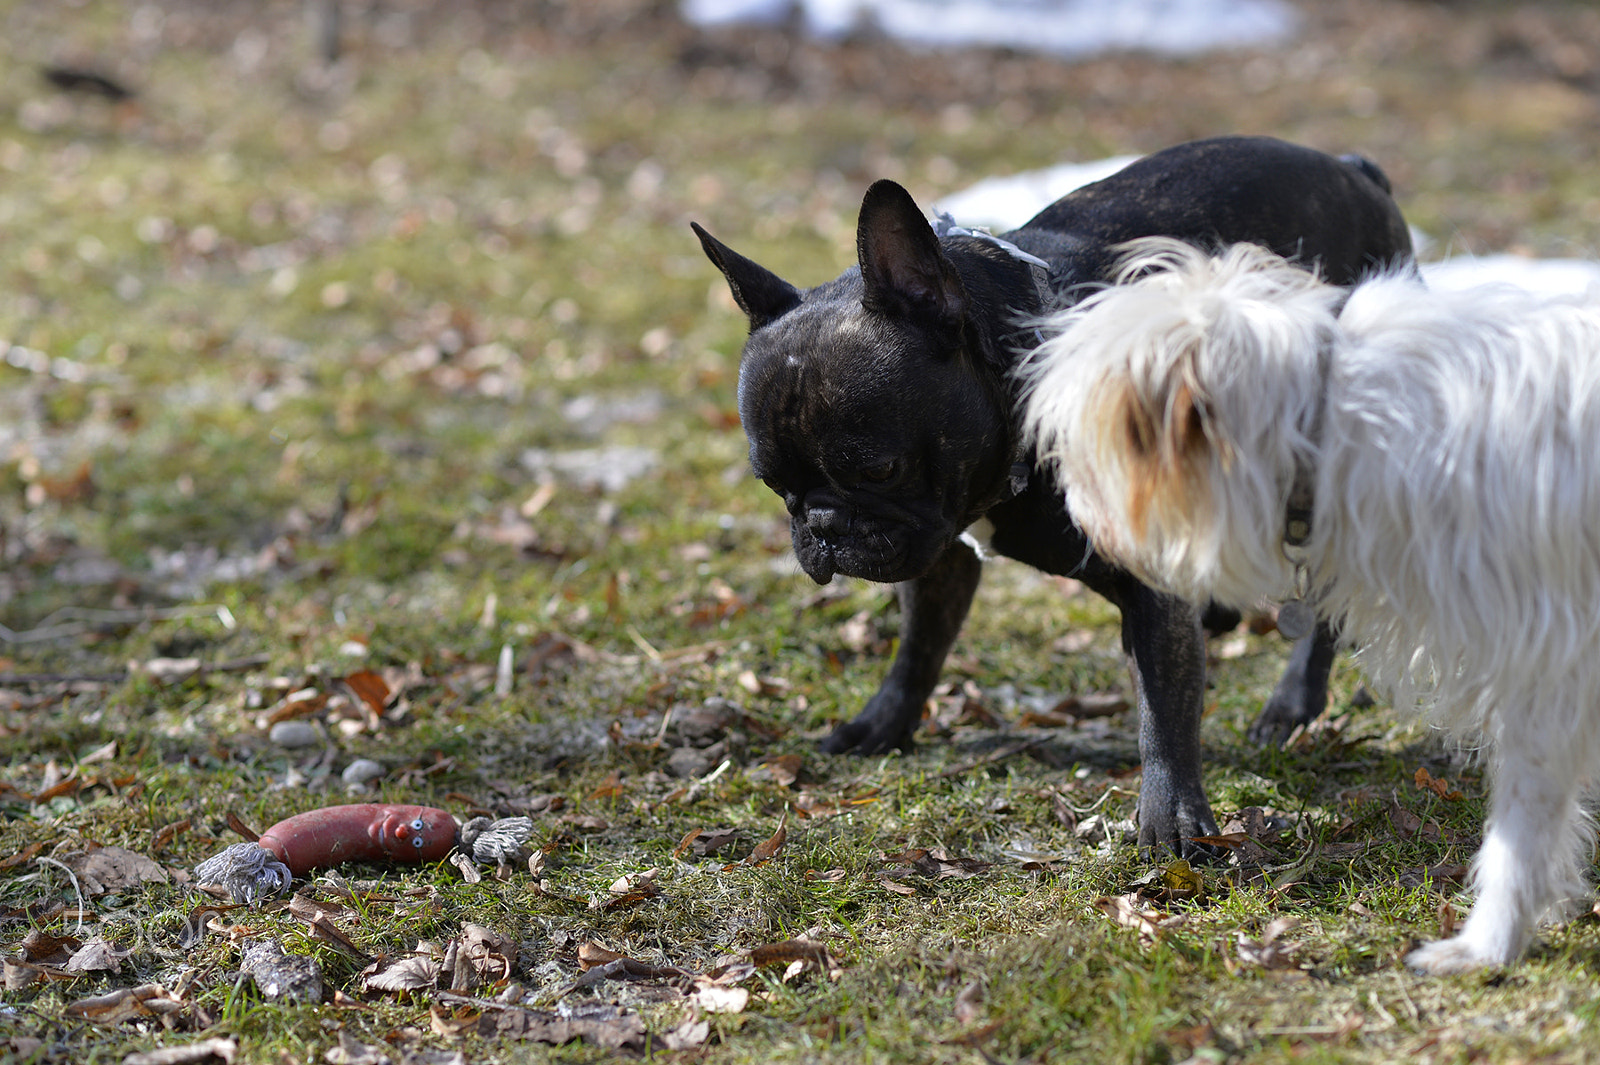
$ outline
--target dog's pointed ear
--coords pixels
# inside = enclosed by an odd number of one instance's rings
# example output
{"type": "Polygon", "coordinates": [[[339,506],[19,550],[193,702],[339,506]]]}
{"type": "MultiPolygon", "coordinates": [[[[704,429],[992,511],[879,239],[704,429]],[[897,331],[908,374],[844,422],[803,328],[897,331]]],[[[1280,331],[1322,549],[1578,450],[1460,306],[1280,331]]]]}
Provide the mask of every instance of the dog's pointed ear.
{"type": "Polygon", "coordinates": [[[909,193],[894,181],[878,180],[865,194],[859,218],[857,240],[859,261],[865,288],[863,304],[868,310],[908,317],[930,316],[950,328],[958,328],[967,311],[968,296],[950,260],[944,254],[935,233],[909,193]]]}
{"type": "Polygon", "coordinates": [[[736,303],[747,316],[752,331],[764,326],[800,304],[802,295],[797,288],[753,261],[738,254],[714,238],[697,223],[690,222],[707,256],[725,277],[736,303]]]}

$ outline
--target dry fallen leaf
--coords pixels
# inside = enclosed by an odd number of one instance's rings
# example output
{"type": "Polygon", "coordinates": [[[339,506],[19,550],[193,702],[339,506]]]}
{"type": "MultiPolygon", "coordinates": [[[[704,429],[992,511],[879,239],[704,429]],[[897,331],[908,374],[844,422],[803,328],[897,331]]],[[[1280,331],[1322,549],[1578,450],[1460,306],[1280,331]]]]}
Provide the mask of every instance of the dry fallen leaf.
{"type": "Polygon", "coordinates": [[[629,980],[652,981],[656,980],[683,981],[691,977],[690,973],[674,966],[658,966],[625,956],[617,956],[605,962],[592,964],[556,997],[563,998],[572,991],[594,987],[608,980],[629,980]]]}
{"type": "MultiPolygon", "coordinates": [[[[36,841],[25,846],[19,851],[0,860],[0,872],[30,861],[46,848],[44,841],[36,841]]],[[[0,786],[0,794],[7,790],[2,786],[0,786]]]]}
{"type": "Polygon", "coordinates": [[[28,931],[21,942],[24,961],[37,964],[64,966],[75,951],[83,944],[71,936],[55,936],[37,929],[28,931]]]}
{"type": "Polygon", "coordinates": [[[1207,1021],[1191,1027],[1169,1029],[1162,1033],[1163,1040],[1175,1049],[1181,1050],[1192,1056],[1198,1050],[1215,1042],[1216,1035],[1212,1025],[1207,1021]]]}
{"type": "Polygon", "coordinates": [[[1226,661],[1240,658],[1249,652],[1249,642],[1245,633],[1240,632],[1222,638],[1214,642],[1210,650],[1211,656],[1220,661],[1226,661]]]}
{"type": "Polygon", "coordinates": [[[192,826],[192,819],[183,819],[163,826],[157,830],[153,837],[152,850],[159,851],[169,845],[178,834],[188,831],[192,826]]]}
{"type": "Polygon", "coordinates": [[[787,825],[788,810],[786,806],[778,827],[773,836],[755,847],[746,861],[750,865],[758,865],[773,858],[783,847],[787,837],[787,825]]]}
{"type": "Polygon", "coordinates": [[[343,683],[365,706],[374,718],[380,718],[391,694],[391,689],[383,676],[370,670],[363,670],[351,674],[343,678],[343,683]]]}
{"type": "Polygon", "coordinates": [[[1183,924],[1187,919],[1182,915],[1170,915],[1146,906],[1143,900],[1136,892],[1119,896],[1097,898],[1093,906],[1121,926],[1135,930],[1145,939],[1154,940],[1167,930],[1183,924]]]}
{"type": "Polygon", "coordinates": [[[611,894],[620,896],[636,891],[654,887],[660,872],[659,868],[654,867],[638,873],[626,874],[613,882],[608,889],[611,894]]]}
{"type": "Polygon", "coordinates": [[[818,795],[814,792],[803,791],[793,798],[793,809],[802,818],[829,818],[844,813],[845,807],[840,801],[818,795]]]}
{"type": "Polygon", "coordinates": [[[86,852],[63,856],[60,860],[77,874],[80,885],[87,895],[97,895],[137,888],[145,883],[169,883],[170,877],[158,863],[142,854],[116,846],[96,846],[86,852]]]}
{"type": "Polygon", "coordinates": [[[7,991],[23,990],[42,980],[66,980],[75,979],[74,975],[67,972],[62,966],[36,964],[6,957],[3,962],[4,986],[7,991]]]}
{"type": "Polygon", "coordinates": [[[1465,797],[1460,790],[1452,789],[1444,778],[1433,778],[1426,767],[1419,766],[1414,775],[1415,786],[1420,790],[1428,790],[1446,801],[1462,801],[1465,797]]]}
{"type": "Polygon", "coordinates": [[[369,956],[358,948],[334,923],[334,908],[330,905],[321,904],[299,893],[291,896],[288,908],[291,915],[307,923],[314,937],[359,960],[369,960],[369,956]]]}
{"type": "Polygon", "coordinates": [[[660,1040],[663,1047],[670,1051],[688,1050],[704,1045],[710,1034],[709,1022],[691,1017],[684,1021],[677,1027],[661,1035],[660,1040]]]}
{"type": "Polygon", "coordinates": [[[577,958],[580,969],[584,971],[596,966],[605,964],[625,956],[610,950],[592,941],[586,941],[578,947],[577,958]]]}
{"type": "Polygon", "coordinates": [[[708,829],[696,828],[687,833],[673,853],[673,858],[678,858],[691,849],[695,855],[701,857],[710,856],[738,841],[739,835],[737,831],[732,829],[708,829]]]}
{"type": "Polygon", "coordinates": [[[1263,930],[1259,939],[1251,939],[1242,933],[1238,935],[1237,953],[1240,960],[1247,964],[1267,969],[1287,969],[1295,966],[1292,956],[1301,944],[1280,942],[1280,937],[1300,924],[1299,919],[1291,916],[1280,916],[1269,923],[1263,930]]]}
{"type": "Polygon", "coordinates": [[[621,878],[611,886],[609,897],[594,898],[589,905],[590,910],[611,912],[632,907],[660,896],[661,892],[653,877],[640,876],[634,885],[630,877],[621,878]]]}
{"type": "Polygon", "coordinates": [[[1403,870],[1396,876],[1396,882],[1401,886],[1409,888],[1429,883],[1434,885],[1461,884],[1467,880],[1470,870],[1468,865],[1456,863],[1442,863],[1429,867],[1411,867],[1403,870]]]}
{"type": "Polygon", "coordinates": [[[959,1024],[969,1025],[977,1021],[982,1014],[983,980],[979,978],[971,981],[957,994],[953,1009],[954,1016],[959,1024]]]}
{"type": "Polygon", "coordinates": [[[934,879],[969,879],[977,877],[991,868],[992,863],[976,859],[951,856],[942,847],[931,850],[914,848],[885,859],[897,866],[882,873],[886,878],[898,879],[911,875],[919,875],[934,879]]]}
{"type": "Polygon", "coordinates": [[[327,705],[328,695],[314,688],[304,688],[287,694],[283,701],[258,719],[262,727],[269,727],[281,722],[315,714],[327,705]]]}
{"type": "Polygon", "coordinates": [[[749,1003],[750,993],[742,988],[711,985],[699,987],[690,997],[691,1004],[709,1013],[741,1013],[749,1003]]]}
{"type": "Polygon", "coordinates": [[[401,992],[435,988],[441,969],[441,962],[428,956],[416,955],[401,959],[363,977],[363,986],[370,990],[401,992]]]}
{"type": "Polygon", "coordinates": [[[430,1031],[435,1035],[447,1038],[457,1038],[475,1032],[480,1022],[482,1015],[480,1011],[464,1006],[453,1010],[439,1003],[432,1003],[429,1008],[430,1031]]]}
{"type": "Polygon", "coordinates": [[[1081,693],[1067,696],[1051,708],[1051,714],[1070,717],[1077,721],[1113,716],[1127,710],[1131,704],[1127,695],[1119,691],[1081,693]]]}
{"type": "Polygon", "coordinates": [[[753,781],[771,781],[783,787],[792,786],[797,780],[803,764],[802,756],[798,754],[787,754],[765,758],[754,767],[746,771],[747,778],[753,781]]]}
{"type": "Polygon", "coordinates": [[[508,936],[476,923],[465,922],[462,929],[462,941],[471,950],[474,957],[487,959],[502,958],[513,964],[518,956],[518,946],[515,940],[508,936]]]}
{"type": "Polygon", "coordinates": [[[218,1037],[128,1054],[122,1061],[122,1065],[198,1065],[214,1061],[229,1065],[234,1061],[238,1047],[237,1041],[230,1037],[218,1037]]]}
{"type": "Polygon", "coordinates": [[[601,1047],[612,1048],[643,1045],[645,1033],[644,1021],[634,1012],[609,1004],[572,1006],[560,1012],[520,1008],[484,1011],[480,1019],[476,1034],[485,1039],[499,1038],[559,1045],[580,1039],[601,1047]]]}
{"type": "Polygon", "coordinates": [[[1420,816],[1403,806],[1392,797],[1386,805],[1391,825],[1399,838],[1406,840],[1421,838],[1435,840],[1440,839],[1441,833],[1439,825],[1431,821],[1426,821],[1420,816]]]}
{"type": "Polygon", "coordinates": [[[103,939],[97,937],[85,943],[75,951],[65,965],[67,971],[75,973],[102,972],[116,973],[120,972],[122,958],[126,957],[130,952],[120,951],[112,944],[103,939]]]}
{"type": "Polygon", "coordinates": [[[330,1048],[325,1052],[323,1060],[330,1065],[388,1065],[390,1058],[387,1045],[383,1044],[370,1045],[362,1043],[350,1036],[348,1032],[340,1031],[338,1045],[330,1048]]]}
{"type": "Polygon", "coordinates": [[[1224,836],[1240,832],[1251,839],[1264,844],[1273,843],[1292,824],[1290,819],[1270,809],[1258,806],[1249,806],[1241,809],[1227,818],[1221,830],[1224,836]]]}
{"type": "Polygon", "coordinates": [[[446,861],[457,870],[465,883],[472,884],[482,883],[484,877],[474,858],[458,850],[452,852],[446,857],[446,861]]]}
{"type": "Polygon", "coordinates": [[[609,823],[598,816],[569,813],[559,818],[561,823],[572,827],[574,831],[585,833],[596,833],[606,831],[609,827],[609,823]]]}
{"type": "Polygon", "coordinates": [[[516,942],[484,926],[469,922],[463,925],[461,935],[449,941],[444,950],[442,972],[450,977],[450,991],[466,992],[482,983],[493,984],[511,977],[518,950],[516,942]]]}
{"type": "Polygon", "coordinates": [[[1003,1022],[999,1021],[993,1021],[964,1031],[949,1039],[942,1041],[949,1045],[955,1045],[975,1047],[987,1041],[1001,1026],[1003,1022]]]}
{"type": "Polygon", "coordinates": [[[1074,629],[1052,641],[1050,646],[1052,651],[1058,653],[1072,655],[1078,654],[1093,646],[1097,638],[1097,633],[1090,629],[1074,629]]]}
{"type": "Polygon", "coordinates": [[[161,985],[148,984],[133,988],[123,988],[101,995],[84,998],[68,1004],[64,1009],[67,1016],[107,1025],[118,1024],[126,1021],[157,1016],[176,1016],[185,1009],[185,1004],[174,998],[161,985]]]}
{"type": "Polygon", "coordinates": [[[625,789],[621,781],[621,770],[613,769],[607,776],[589,795],[589,799],[594,800],[617,797],[623,794],[625,789]]]}
{"type": "Polygon", "coordinates": [[[1158,902],[1182,901],[1203,896],[1205,892],[1204,876],[1185,859],[1176,859],[1148,874],[1135,882],[1139,895],[1158,902]]]}
{"type": "Polygon", "coordinates": [[[117,747],[117,741],[113,740],[108,742],[79,758],[77,765],[81,766],[114,759],[117,747]]]}
{"type": "Polygon", "coordinates": [[[752,670],[745,670],[739,674],[736,680],[739,685],[751,694],[760,695],[781,695],[789,689],[789,683],[781,677],[759,676],[752,670]]]}

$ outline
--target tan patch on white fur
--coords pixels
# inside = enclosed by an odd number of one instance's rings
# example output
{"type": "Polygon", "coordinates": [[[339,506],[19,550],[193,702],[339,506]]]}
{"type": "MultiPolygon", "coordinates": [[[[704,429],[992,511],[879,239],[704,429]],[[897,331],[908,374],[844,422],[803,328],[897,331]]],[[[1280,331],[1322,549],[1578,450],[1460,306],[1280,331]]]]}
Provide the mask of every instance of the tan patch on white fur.
{"type": "Polygon", "coordinates": [[[1168,529],[1177,517],[1185,523],[1210,516],[1211,507],[1208,486],[1213,452],[1202,409],[1188,385],[1180,384],[1159,416],[1131,381],[1119,381],[1105,407],[1107,415],[1097,423],[1102,426],[1101,453],[1116,456],[1117,462],[1126,472],[1126,510],[1130,533],[1139,544],[1149,538],[1151,520],[1168,529]]]}

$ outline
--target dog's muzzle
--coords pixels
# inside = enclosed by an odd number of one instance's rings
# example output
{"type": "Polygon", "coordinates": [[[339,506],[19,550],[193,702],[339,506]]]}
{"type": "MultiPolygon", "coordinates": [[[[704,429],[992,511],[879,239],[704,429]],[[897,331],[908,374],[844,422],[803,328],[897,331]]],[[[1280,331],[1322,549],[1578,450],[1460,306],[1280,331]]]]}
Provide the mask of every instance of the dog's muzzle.
{"type": "Polygon", "coordinates": [[[848,508],[824,505],[806,510],[803,515],[792,520],[791,529],[796,557],[805,573],[818,583],[827,583],[836,573],[878,582],[892,583],[918,576],[918,560],[920,539],[908,526],[863,515],[848,508]]]}

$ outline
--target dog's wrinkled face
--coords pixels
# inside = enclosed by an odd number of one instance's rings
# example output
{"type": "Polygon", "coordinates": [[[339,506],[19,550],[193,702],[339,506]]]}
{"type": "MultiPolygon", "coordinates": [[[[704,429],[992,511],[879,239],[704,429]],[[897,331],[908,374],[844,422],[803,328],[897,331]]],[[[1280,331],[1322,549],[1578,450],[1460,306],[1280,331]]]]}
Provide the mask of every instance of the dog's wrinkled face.
{"type": "Polygon", "coordinates": [[[803,292],[694,227],[707,254],[723,273],[752,327],[740,364],[739,405],[754,473],[782,498],[790,515],[793,545],[803,570],[821,584],[839,573],[885,583],[920,577],[949,545],[996,500],[1007,478],[1015,437],[1002,387],[976,367],[969,340],[968,295],[927,222],[905,190],[883,181],[867,192],[858,233],[860,265],[834,280],[803,292]]]}
{"type": "Polygon", "coordinates": [[[843,279],[807,292],[800,305],[776,321],[752,333],[742,358],[739,391],[741,419],[749,438],[752,472],[782,498],[790,516],[794,549],[804,571],[820,584],[838,573],[887,583],[919,577],[982,510],[974,486],[993,483],[1007,464],[1007,430],[993,401],[959,351],[940,351],[940,338],[907,322],[862,308],[858,285],[843,279]]]}

